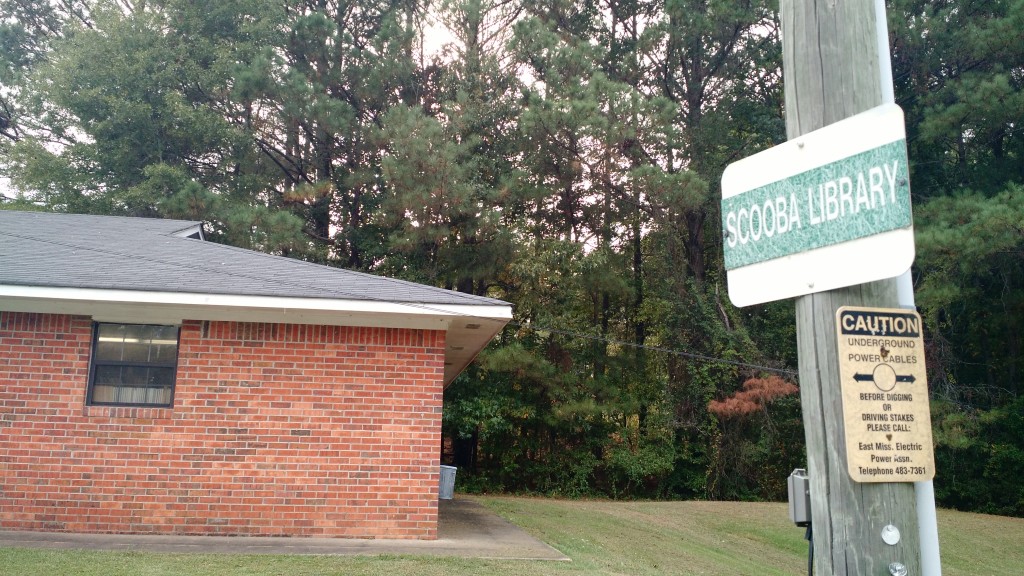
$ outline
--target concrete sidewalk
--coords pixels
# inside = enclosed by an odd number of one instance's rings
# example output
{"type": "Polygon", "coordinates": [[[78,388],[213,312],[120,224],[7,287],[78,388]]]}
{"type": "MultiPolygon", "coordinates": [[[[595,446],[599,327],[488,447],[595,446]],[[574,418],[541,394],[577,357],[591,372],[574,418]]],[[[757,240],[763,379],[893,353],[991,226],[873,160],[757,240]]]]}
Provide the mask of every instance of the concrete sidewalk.
{"type": "Polygon", "coordinates": [[[84,534],[8,531],[0,531],[0,547],[23,547],[57,549],[123,550],[158,552],[261,554],[383,555],[413,555],[454,556],[470,558],[568,561],[569,558],[473,501],[466,499],[440,500],[438,539],[433,541],[408,540],[262,537],[192,536],[84,534]]]}

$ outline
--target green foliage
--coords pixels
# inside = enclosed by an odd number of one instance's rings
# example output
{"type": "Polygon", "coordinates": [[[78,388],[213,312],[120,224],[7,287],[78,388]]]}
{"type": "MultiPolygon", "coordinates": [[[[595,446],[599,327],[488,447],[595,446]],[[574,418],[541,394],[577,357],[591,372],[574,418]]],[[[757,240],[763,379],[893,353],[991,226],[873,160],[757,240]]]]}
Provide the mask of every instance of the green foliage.
{"type": "Polygon", "coordinates": [[[1024,516],[1024,487],[1020,482],[1024,469],[1024,397],[992,410],[979,410],[960,407],[948,402],[936,402],[932,413],[936,447],[936,499],[940,505],[965,510],[1012,516],[1024,516]]]}
{"type": "Polygon", "coordinates": [[[605,451],[605,464],[607,471],[607,492],[614,497],[649,497],[657,494],[666,476],[673,472],[678,450],[668,421],[663,413],[648,414],[642,420],[639,415],[628,419],[612,437],[612,444],[605,451]]]}
{"type": "Polygon", "coordinates": [[[894,73],[898,102],[907,114],[908,144],[912,161],[912,183],[916,199],[947,195],[959,190],[993,191],[1002,190],[1007,182],[1020,182],[1024,176],[1024,137],[1019,128],[1019,121],[1024,113],[1024,44],[1015,40],[1024,25],[1024,3],[1020,0],[998,0],[983,2],[900,0],[889,11],[889,24],[894,33],[894,73]]]}
{"type": "Polygon", "coordinates": [[[917,267],[921,278],[917,295],[932,336],[932,356],[935,368],[929,367],[932,388],[944,397],[982,407],[1001,404],[1021,393],[1022,366],[1021,333],[1024,328],[1024,251],[1024,189],[1018,184],[1011,184],[998,194],[963,193],[933,199],[916,210],[915,217],[919,227],[917,267]]]}

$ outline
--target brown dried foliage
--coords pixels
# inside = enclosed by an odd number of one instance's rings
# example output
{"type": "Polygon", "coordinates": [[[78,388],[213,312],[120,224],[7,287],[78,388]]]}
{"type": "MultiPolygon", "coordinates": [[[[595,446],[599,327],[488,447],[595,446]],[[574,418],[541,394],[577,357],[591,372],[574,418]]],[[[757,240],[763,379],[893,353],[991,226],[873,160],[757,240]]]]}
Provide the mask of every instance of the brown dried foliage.
{"type": "Polygon", "coordinates": [[[744,416],[762,409],[769,403],[784,396],[797,393],[799,389],[796,385],[777,376],[771,376],[764,378],[752,378],[744,382],[742,390],[738,391],[731,396],[721,401],[713,400],[709,402],[708,410],[720,418],[730,418],[744,416]]]}

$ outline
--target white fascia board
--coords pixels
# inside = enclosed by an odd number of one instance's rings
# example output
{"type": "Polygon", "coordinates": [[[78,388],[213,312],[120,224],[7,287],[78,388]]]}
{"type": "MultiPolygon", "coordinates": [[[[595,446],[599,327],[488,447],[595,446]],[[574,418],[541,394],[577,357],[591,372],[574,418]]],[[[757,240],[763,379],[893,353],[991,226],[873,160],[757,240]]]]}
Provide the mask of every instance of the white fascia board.
{"type": "Polygon", "coordinates": [[[130,317],[137,321],[179,321],[183,319],[326,324],[434,329],[446,329],[448,324],[458,318],[498,321],[503,324],[512,318],[510,305],[464,305],[407,303],[380,301],[234,295],[195,293],[115,290],[9,285],[0,285],[0,309],[19,311],[47,311],[101,316],[105,319],[125,321],[130,317]]]}

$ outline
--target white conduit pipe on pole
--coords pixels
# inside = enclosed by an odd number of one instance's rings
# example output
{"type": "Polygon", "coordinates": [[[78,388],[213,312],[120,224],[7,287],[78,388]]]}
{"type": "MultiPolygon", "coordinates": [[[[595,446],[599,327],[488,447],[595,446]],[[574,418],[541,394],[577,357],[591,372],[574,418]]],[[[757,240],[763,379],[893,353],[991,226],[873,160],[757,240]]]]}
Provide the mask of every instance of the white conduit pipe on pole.
{"type": "MultiPolygon", "coordinates": [[[[919,533],[922,571],[924,576],[941,576],[941,565],[933,480],[914,482],[919,533]]],[[[886,103],[895,103],[890,51],[885,4],[885,0],[875,0],[876,28],[879,67],[881,79],[882,100],[886,103]]],[[[899,305],[904,308],[916,308],[911,274],[909,270],[898,278],[897,291],[899,305]]]]}

